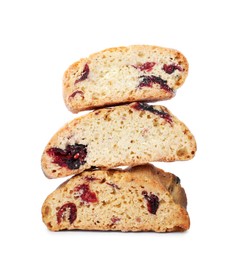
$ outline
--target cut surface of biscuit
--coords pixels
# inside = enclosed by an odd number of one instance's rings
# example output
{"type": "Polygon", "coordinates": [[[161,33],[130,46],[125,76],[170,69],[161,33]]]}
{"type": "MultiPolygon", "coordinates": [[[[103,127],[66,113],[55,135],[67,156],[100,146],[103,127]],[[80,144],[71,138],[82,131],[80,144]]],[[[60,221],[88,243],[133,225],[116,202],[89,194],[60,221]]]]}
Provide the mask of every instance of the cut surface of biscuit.
{"type": "Polygon", "coordinates": [[[196,143],[192,134],[186,126],[171,113],[168,109],[163,106],[152,106],[145,103],[134,102],[128,105],[117,106],[96,110],[73,120],[60,129],[51,139],[45,149],[42,156],[42,167],[43,171],[47,177],[52,178],[63,177],[79,173],[87,169],[94,168],[102,168],[107,169],[119,166],[134,166],[157,161],[170,162],[180,160],[188,160],[194,157],[196,150],[196,143]]]}
{"type": "Polygon", "coordinates": [[[121,170],[117,169],[86,171],[74,176],[47,197],[42,207],[42,218],[48,229],[53,231],[78,229],[81,230],[107,230],[130,231],[154,231],[158,232],[181,231],[187,230],[190,226],[190,222],[186,207],[187,203],[185,191],[180,184],[180,179],[174,175],[166,172],[151,165],[143,165],[121,170]]]}
{"type": "Polygon", "coordinates": [[[71,112],[76,113],[80,111],[95,108],[111,105],[139,101],[153,101],[170,99],[174,96],[176,91],[184,82],[188,73],[188,63],[184,55],[176,50],[154,46],[146,45],[134,45],[127,47],[110,48],[91,55],[76,62],[69,67],[64,74],[63,81],[63,95],[66,106],[71,112]]]}

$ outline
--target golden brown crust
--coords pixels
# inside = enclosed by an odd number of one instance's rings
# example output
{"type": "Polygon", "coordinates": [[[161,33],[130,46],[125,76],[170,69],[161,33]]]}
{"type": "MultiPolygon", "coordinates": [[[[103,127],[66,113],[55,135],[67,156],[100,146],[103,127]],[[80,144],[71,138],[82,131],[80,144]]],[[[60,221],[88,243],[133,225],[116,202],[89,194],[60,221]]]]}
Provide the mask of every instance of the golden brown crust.
{"type": "MultiPolygon", "coordinates": [[[[118,169],[106,170],[86,171],[73,177],[59,187],[51,194],[47,197],[42,207],[42,218],[48,229],[55,231],[66,229],[101,230],[141,231],[154,231],[159,232],[182,231],[186,230],[190,227],[190,222],[188,214],[184,206],[179,203],[181,194],[180,192],[174,194],[167,188],[169,180],[177,177],[171,173],[167,173],[149,164],[130,168],[123,170],[118,169]],[[147,201],[144,197],[148,195],[159,197],[159,205],[155,212],[149,212],[147,201]],[[77,216],[72,216],[73,212],[66,211],[62,212],[62,206],[68,203],[76,205],[77,216]],[[89,193],[83,197],[82,192],[75,193],[76,188],[82,186],[87,187],[89,193]],[[91,201],[84,201],[91,196],[91,201]],[[94,200],[92,194],[95,194],[94,200]]],[[[174,184],[178,190],[184,191],[179,182],[174,184]]]]}
{"type": "Polygon", "coordinates": [[[171,194],[172,195],[175,202],[179,204],[185,208],[187,207],[187,199],[186,194],[184,190],[181,186],[180,184],[180,180],[178,177],[171,173],[165,172],[163,170],[159,169],[158,168],[157,173],[162,183],[171,194]]]}
{"type": "Polygon", "coordinates": [[[187,76],[189,66],[187,60],[181,53],[176,50],[156,46],[144,45],[134,45],[125,47],[110,48],[90,55],[88,58],[84,58],[74,63],[65,71],[63,79],[63,95],[66,106],[71,112],[76,113],[80,111],[102,107],[108,105],[112,105],[132,102],[137,101],[146,101],[151,100],[155,101],[171,99],[175,94],[175,91],[183,84],[187,76]],[[169,91],[156,84],[151,87],[136,88],[142,79],[143,75],[152,75],[162,77],[173,91],[169,91]],[[165,72],[162,68],[164,64],[169,65],[173,64],[179,66],[182,70],[176,70],[170,74],[165,72]],[[140,70],[135,66],[148,63],[155,63],[154,67],[150,70],[140,70]],[[79,79],[86,64],[89,66],[89,72],[85,79],[79,82],[74,83],[79,79]]]}

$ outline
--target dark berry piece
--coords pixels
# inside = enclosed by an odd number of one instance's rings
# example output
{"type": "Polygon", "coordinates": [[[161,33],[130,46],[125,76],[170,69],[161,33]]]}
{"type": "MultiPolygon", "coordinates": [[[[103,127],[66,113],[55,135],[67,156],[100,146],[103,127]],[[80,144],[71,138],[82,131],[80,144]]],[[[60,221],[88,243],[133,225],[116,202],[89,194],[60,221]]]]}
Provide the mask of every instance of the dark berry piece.
{"type": "Polygon", "coordinates": [[[89,72],[90,72],[88,64],[85,64],[84,68],[80,75],[80,76],[77,80],[76,79],[74,84],[78,84],[77,83],[82,81],[86,79],[87,79],[89,72]]]}
{"type": "Polygon", "coordinates": [[[58,210],[57,215],[57,220],[58,224],[60,224],[62,219],[65,221],[66,220],[68,220],[70,223],[71,224],[74,222],[77,216],[77,209],[75,204],[73,203],[66,203],[58,210]]]}
{"type": "Polygon", "coordinates": [[[168,65],[164,64],[162,69],[163,69],[166,73],[171,74],[176,70],[183,71],[183,70],[179,65],[173,64],[168,65]]]}
{"type": "Polygon", "coordinates": [[[147,207],[148,211],[152,214],[156,214],[157,211],[159,206],[159,200],[157,196],[151,193],[150,192],[150,196],[146,191],[143,191],[142,194],[147,201],[147,207]]]}
{"type": "Polygon", "coordinates": [[[120,218],[114,216],[111,218],[112,224],[116,224],[116,222],[120,221],[120,218]]]}
{"type": "Polygon", "coordinates": [[[85,202],[90,203],[98,202],[98,200],[96,195],[97,194],[91,191],[90,190],[89,185],[87,184],[83,184],[74,188],[74,194],[75,192],[74,197],[75,199],[80,198],[85,202]]]}
{"type": "Polygon", "coordinates": [[[147,62],[143,64],[138,66],[133,65],[133,67],[142,71],[145,71],[150,72],[153,68],[156,63],[154,62],[147,62]]]}
{"type": "Polygon", "coordinates": [[[140,102],[136,102],[136,103],[132,105],[132,109],[133,108],[137,110],[143,110],[148,111],[156,115],[158,115],[162,118],[166,120],[167,122],[171,124],[172,123],[172,119],[170,115],[164,111],[162,110],[160,111],[156,109],[152,106],[145,103],[140,102]]]}
{"type": "Polygon", "coordinates": [[[70,98],[74,98],[78,93],[84,100],[84,93],[82,91],[78,90],[74,92],[69,96],[69,100],[70,98]]]}
{"type": "Polygon", "coordinates": [[[85,159],[87,155],[87,145],[79,144],[76,143],[75,145],[67,145],[65,150],[55,147],[51,148],[47,150],[47,154],[52,157],[53,157],[53,163],[57,163],[59,166],[63,167],[67,167],[72,170],[77,169],[82,165],[86,163],[85,159]]]}
{"type": "Polygon", "coordinates": [[[106,182],[106,184],[116,189],[120,189],[119,186],[113,183],[106,182]]]}
{"type": "Polygon", "coordinates": [[[155,75],[148,76],[142,75],[144,76],[140,76],[139,78],[143,78],[142,79],[138,86],[136,87],[138,88],[147,87],[152,88],[153,84],[159,84],[161,89],[163,89],[169,92],[173,92],[173,89],[171,88],[167,85],[167,81],[162,79],[160,76],[153,76],[155,75]]]}
{"type": "Polygon", "coordinates": [[[142,80],[137,87],[138,88],[147,87],[151,88],[153,83],[154,83],[151,76],[141,76],[139,77],[143,79],[142,80]]]}
{"type": "Polygon", "coordinates": [[[175,182],[176,184],[180,184],[180,178],[176,176],[175,178],[175,182]]]}

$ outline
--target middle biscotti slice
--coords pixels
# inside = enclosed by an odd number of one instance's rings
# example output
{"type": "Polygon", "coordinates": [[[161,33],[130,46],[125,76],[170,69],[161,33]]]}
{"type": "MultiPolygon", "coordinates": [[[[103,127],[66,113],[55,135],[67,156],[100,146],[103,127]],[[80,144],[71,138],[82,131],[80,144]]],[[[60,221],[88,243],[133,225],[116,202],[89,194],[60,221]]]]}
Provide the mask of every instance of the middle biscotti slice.
{"type": "Polygon", "coordinates": [[[91,168],[104,168],[108,169],[118,166],[133,166],[155,161],[163,161],[167,162],[179,160],[187,160],[194,157],[196,150],[196,143],[194,137],[186,126],[171,113],[168,109],[163,106],[151,106],[146,103],[140,103],[137,102],[127,105],[112,107],[96,110],[69,122],[54,135],[47,145],[42,156],[42,169],[46,176],[50,178],[54,178],[67,176],[75,174],[91,168]]]}

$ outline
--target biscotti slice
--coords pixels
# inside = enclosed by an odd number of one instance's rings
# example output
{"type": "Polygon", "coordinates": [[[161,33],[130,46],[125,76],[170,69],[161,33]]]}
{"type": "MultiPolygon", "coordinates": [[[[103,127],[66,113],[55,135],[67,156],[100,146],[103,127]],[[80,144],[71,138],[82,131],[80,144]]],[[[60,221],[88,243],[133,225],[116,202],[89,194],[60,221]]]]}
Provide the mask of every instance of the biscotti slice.
{"type": "Polygon", "coordinates": [[[155,161],[164,161],[187,160],[193,158],[196,150],[196,145],[194,137],[186,126],[174,116],[163,106],[151,106],[145,103],[140,103],[136,102],[128,105],[118,106],[96,110],[85,115],[75,119],[67,124],[54,135],[44,150],[42,157],[42,168],[46,176],[50,178],[56,178],[76,174],[92,167],[103,168],[109,169],[118,166],[131,166],[143,164],[155,161]]]}
{"type": "Polygon", "coordinates": [[[93,54],[87,58],[84,58],[73,64],[68,68],[64,75],[63,82],[63,94],[65,103],[67,107],[71,112],[76,113],[83,110],[109,105],[127,103],[135,101],[153,101],[170,99],[174,96],[176,91],[184,82],[188,73],[188,63],[185,57],[181,53],[176,50],[154,46],[146,45],[132,45],[134,46],[124,47],[112,48],[93,54]]]}
{"type": "Polygon", "coordinates": [[[179,178],[172,174],[156,168],[151,165],[143,165],[124,170],[104,170],[86,171],[73,177],[68,181],[63,184],[55,191],[46,198],[42,208],[42,215],[43,221],[49,229],[53,231],[78,229],[83,230],[110,230],[133,231],[154,231],[158,232],[181,231],[188,230],[190,223],[188,214],[185,208],[187,204],[186,195],[183,188],[181,187],[179,178]]]}

